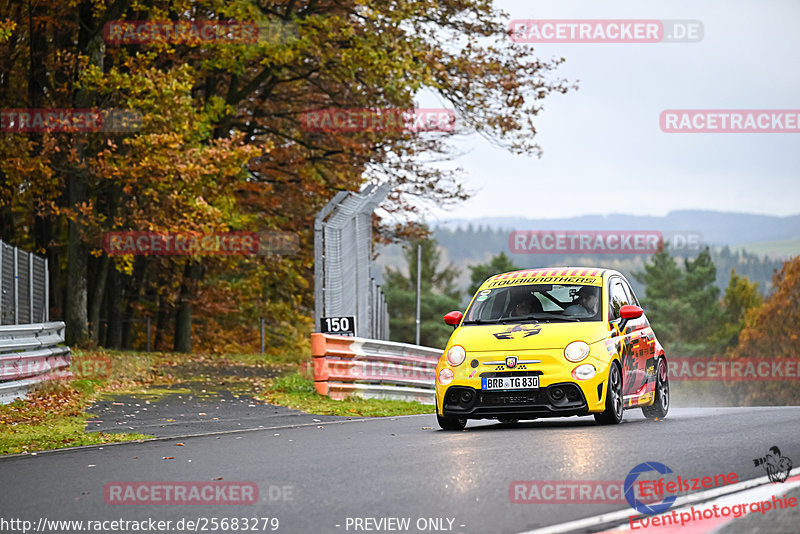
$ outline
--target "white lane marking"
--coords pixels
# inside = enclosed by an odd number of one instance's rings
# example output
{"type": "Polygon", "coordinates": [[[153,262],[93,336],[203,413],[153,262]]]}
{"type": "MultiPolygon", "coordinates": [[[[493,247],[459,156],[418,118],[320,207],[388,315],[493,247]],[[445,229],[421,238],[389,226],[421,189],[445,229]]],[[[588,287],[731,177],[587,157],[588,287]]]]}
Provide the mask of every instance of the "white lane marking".
{"type": "MultiPolygon", "coordinates": [[[[582,519],[523,532],[517,534],[560,534],[583,528],[592,527],[627,519],[633,515],[638,515],[631,507],[624,509],[582,519]]],[[[741,491],[769,483],[768,476],[748,480],[735,484],[712,489],[680,497],[675,502],[673,507],[698,502],[741,491]]]]}

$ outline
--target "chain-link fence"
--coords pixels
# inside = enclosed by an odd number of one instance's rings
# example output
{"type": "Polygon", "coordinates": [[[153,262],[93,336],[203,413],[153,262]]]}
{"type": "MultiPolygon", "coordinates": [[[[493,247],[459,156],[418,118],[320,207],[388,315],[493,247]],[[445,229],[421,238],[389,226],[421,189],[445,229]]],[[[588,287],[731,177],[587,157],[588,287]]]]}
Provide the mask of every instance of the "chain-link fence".
{"type": "Polygon", "coordinates": [[[41,323],[49,321],[49,284],[48,267],[46,259],[24,251],[0,241],[0,325],[11,325],[41,323]]]}
{"type": "Polygon", "coordinates": [[[372,215],[378,204],[385,199],[389,191],[388,185],[377,186],[371,185],[360,193],[340,192],[317,214],[315,221],[315,324],[317,332],[349,332],[356,336],[373,339],[389,339],[389,319],[388,310],[382,290],[375,280],[372,258],[372,215]],[[335,319],[335,325],[342,326],[342,320],[348,320],[348,328],[332,328],[324,318],[335,319]],[[355,325],[349,325],[350,317],[355,318],[355,325]]]}

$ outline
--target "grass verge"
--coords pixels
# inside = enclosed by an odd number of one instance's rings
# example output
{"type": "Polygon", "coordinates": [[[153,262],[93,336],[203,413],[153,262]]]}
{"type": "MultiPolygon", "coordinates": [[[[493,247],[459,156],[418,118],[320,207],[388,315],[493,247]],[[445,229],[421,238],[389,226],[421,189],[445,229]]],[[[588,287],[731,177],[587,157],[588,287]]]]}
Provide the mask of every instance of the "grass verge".
{"type": "Polygon", "coordinates": [[[434,407],[416,402],[409,402],[396,400],[366,399],[354,397],[339,401],[317,393],[312,380],[298,371],[274,379],[264,392],[260,394],[261,398],[270,403],[300,410],[309,413],[323,415],[378,417],[418,414],[433,413],[434,407]]]}
{"type": "Polygon", "coordinates": [[[339,401],[317,394],[310,373],[309,350],[295,348],[266,355],[257,354],[191,355],[171,353],[152,353],[97,350],[72,350],[71,369],[74,378],[56,380],[44,383],[24,399],[0,407],[0,454],[28,453],[40,450],[142,439],[152,436],[135,433],[85,432],[86,420],[93,416],[85,411],[98,398],[108,399],[117,394],[150,396],[155,403],[164,395],[185,392],[201,396],[223,390],[246,395],[274,404],[300,410],[311,414],[368,417],[383,417],[433,412],[433,407],[415,402],[391,400],[352,398],[339,401]]]}
{"type": "Polygon", "coordinates": [[[112,434],[100,432],[84,433],[85,421],[92,416],[83,412],[98,389],[99,384],[93,381],[80,379],[68,382],[64,381],[53,381],[44,383],[24,399],[18,400],[10,404],[0,406],[0,454],[28,453],[41,450],[143,439],[149,437],[138,433],[112,434]]]}

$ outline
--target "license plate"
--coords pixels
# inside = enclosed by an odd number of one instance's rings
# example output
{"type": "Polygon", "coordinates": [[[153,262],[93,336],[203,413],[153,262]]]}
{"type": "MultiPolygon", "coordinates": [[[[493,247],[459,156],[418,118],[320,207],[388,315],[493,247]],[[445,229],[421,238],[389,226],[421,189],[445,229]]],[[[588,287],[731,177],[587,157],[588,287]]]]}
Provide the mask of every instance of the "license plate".
{"type": "Polygon", "coordinates": [[[522,377],[514,377],[482,378],[482,390],[498,390],[521,389],[535,389],[539,387],[538,376],[524,376],[522,377]]]}

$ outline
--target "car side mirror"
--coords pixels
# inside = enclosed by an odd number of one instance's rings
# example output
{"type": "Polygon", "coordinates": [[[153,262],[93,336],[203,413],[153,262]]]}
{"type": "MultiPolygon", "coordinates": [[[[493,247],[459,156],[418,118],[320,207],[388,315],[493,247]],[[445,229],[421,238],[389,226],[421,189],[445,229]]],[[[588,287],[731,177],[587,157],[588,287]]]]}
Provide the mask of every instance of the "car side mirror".
{"type": "Polygon", "coordinates": [[[622,319],[618,328],[623,329],[629,320],[639,318],[643,315],[644,311],[641,307],[634,305],[627,304],[621,307],[619,311],[620,317],[622,319]]]}
{"type": "Polygon", "coordinates": [[[444,322],[449,325],[454,326],[452,327],[456,328],[463,318],[462,312],[458,311],[451,311],[444,316],[444,322]]]}
{"type": "Polygon", "coordinates": [[[621,307],[620,310],[620,314],[621,318],[626,319],[635,319],[641,317],[644,313],[643,309],[638,306],[629,304],[621,307]]]}

